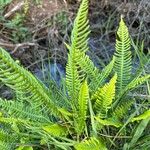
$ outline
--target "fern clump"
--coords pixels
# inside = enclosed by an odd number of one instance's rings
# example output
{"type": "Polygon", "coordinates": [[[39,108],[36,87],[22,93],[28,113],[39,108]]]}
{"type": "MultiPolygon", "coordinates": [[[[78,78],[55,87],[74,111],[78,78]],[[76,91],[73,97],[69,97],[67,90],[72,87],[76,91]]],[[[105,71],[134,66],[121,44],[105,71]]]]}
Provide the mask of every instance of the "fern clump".
{"type": "Polygon", "coordinates": [[[2,48],[0,48],[0,81],[9,87],[13,89],[16,95],[13,99],[8,101],[4,99],[0,99],[0,145],[4,150],[21,149],[62,149],[90,150],[92,149],[99,150],[114,149],[125,146],[131,146],[131,144],[127,144],[128,140],[120,139],[122,141],[122,145],[115,145],[115,141],[117,143],[116,137],[120,135],[126,136],[126,128],[129,123],[134,126],[140,121],[148,120],[150,116],[149,110],[143,110],[143,114],[136,116],[136,110],[133,106],[133,102],[127,93],[129,92],[150,79],[150,75],[140,75],[133,77],[131,70],[132,66],[131,52],[130,48],[131,44],[128,29],[122,17],[121,18],[117,33],[116,46],[116,51],[109,64],[101,70],[95,66],[86,53],[89,48],[88,45],[88,36],[90,32],[88,16],[88,10],[89,0],[82,0],[74,25],[71,37],[71,44],[66,44],[67,48],[69,49],[67,67],[66,65],[66,75],[65,82],[59,90],[57,87],[48,89],[44,84],[35,77],[28,71],[16,63],[6,51],[2,48]],[[132,111],[128,111],[132,107],[132,111]],[[113,137],[113,140],[109,139],[113,137]]]}

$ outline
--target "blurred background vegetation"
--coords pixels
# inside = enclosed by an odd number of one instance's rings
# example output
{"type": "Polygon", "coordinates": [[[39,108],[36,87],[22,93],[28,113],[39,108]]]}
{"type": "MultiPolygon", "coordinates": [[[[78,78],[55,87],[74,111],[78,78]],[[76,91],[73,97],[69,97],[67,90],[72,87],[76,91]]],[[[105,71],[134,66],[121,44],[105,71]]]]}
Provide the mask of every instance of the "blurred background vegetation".
{"type": "MultiPolygon", "coordinates": [[[[67,57],[67,50],[64,45],[64,42],[70,43],[70,36],[74,18],[78,8],[80,0],[0,0],[0,46],[4,48],[9,52],[10,52],[15,59],[20,61],[21,64],[34,73],[41,79],[43,80],[46,78],[48,70],[51,70],[50,73],[55,80],[59,80],[60,76],[64,76],[65,68],[67,57]]],[[[143,61],[146,60],[143,56],[148,56],[150,45],[150,0],[91,0],[90,5],[89,16],[91,28],[90,40],[89,41],[90,51],[88,52],[91,58],[97,66],[101,67],[105,66],[110,59],[114,51],[115,47],[115,40],[116,36],[115,34],[121,14],[124,16],[126,23],[129,28],[130,33],[134,42],[132,49],[133,49],[133,53],[138,51],[142,51],[143,57],[143,61]]],[[[140,61],[135,57],[135,70],[140,61]]],[[[148,72],[149,65],[147,63],[145,71],[148,72]]]]}

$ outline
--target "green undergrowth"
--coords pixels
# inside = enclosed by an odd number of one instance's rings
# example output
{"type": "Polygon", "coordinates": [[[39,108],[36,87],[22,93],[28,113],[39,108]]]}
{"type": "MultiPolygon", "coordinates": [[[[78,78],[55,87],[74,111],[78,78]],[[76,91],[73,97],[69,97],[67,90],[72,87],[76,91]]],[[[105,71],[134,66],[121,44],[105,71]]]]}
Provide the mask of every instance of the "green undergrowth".
{"type": "Polygon", "coordinates": [[[88,42],[90,30],[88,15],[89,0],[82,0],[81,4],[75,19],[71,36],[71,43],[64,43],[68,49],[68,59],[66,67],[66,76],[63,78],[60,86],[58,86],[49,79],[49,88],[23,67],[11,58],[7,51],[0,47],[0,81],[14,91],[15,96],[10,100],[0,98],[0,145],[3,150],[42,150],[40,149],[71,150],[73,149],[78,150],[111,150],[138,150],[149,150],[150,135],[148,129],[150,117],[149,102],[150,89],[149,84],[150,74],[146,71],[145,67],[149,61],[149,55],[145,56],[142,51],[142,45],[141,47],[141,51],[137,51],[138,47],[132,40],[130,36],[126,25],[122,16],[121,16],[116,35],[115,52],[109,63],[101,70],[94,65],[87,53],[89,49],[88,42]],[[133,65],[134,56],[131,50],[131,45],[133,46],[140,63],[135,71],[133,65]],[[144,92],[136,96],[135,91],[142,91],[144,88],[144,92]]]}

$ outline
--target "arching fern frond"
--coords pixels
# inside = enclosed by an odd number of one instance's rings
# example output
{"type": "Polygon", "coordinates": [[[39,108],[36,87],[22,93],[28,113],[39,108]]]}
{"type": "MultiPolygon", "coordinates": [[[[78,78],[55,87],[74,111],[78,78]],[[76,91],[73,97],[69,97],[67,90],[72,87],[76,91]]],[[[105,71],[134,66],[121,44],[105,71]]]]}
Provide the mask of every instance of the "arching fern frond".
{"type": "Polygon", "coordinates": [[[34,110],[34,108],[33,108],[28,105],[26,105],[21,102],[9,100],[10,101],[6,100],[1,100],[0,98],[0,107],[1,111],[2,111],[6,114],[10,115],[12,117],[23,119],[23,118],[30,119],[32,121],[37,121],[43,123],[41,122],[45,123],[44,122],[50,123],[50,121],[49,117],[44,114],[43,115],[41,111],[34,110]]]}
{"type": "Polygon", "coordinates": [[[117,74],[116,73],[112,79],[111,79],[109,83],[106,83],[103,87],[98,89],[98,90],[92,97],[93,100],[95,100],[95,102],[94,106],[98,114],[99,113],[106,114],[111,105],[113,100],[115,97],[115,86],[117,78],[117,74]]]}
{"type": "Polygon", "coordinates": [[[86,52],[81,52],[80,50],[76,50],[76,59],[77,63],[87,76],[87,77],[90,81],[90,83],[91,91],[95,91],[95,89],[96,89],[103,83],[110,73],[113,67],[114,61],[114,57],[113,59],[102,71],[101,73],[100,70],[96,67],[95,67],[94,63],[90,60],[89,56],[84,53],[86,52]]]}
{"type": "Polygon", "coordinates": [[[26,70],[22,67],[17,64],[4,49],[0,48],[0,79],[3,83],[16,91],[16,92],[21,94],[33,107],[37,107],[38,108],[42,106],[46,106],[45,110],[46,109],[51,113],[56,115],[57,116],[61,116],[57,107],[52,101],[46,92],[47,90],[45,86],[38,82],[38,81],[30,72],[26,70]]]}
{"type": "Polygon", "coordinates": [[[107,149],[103,142],[102,142],[94,137],[91,137],[90,139],[83,141],[80,143],[74,145],[76,146],[74,146],[76,150],[107,150],[107,149]]]}
{"type": "Polygon", "coordinates": [[[130,44],[130,40],[127,26],[125,24],[122,17],[121,18],[121,22],[120,20],[119,27],[117,33],[116,45],[115,60],[114,68],[117,73],[118,76],[117,81],[117,87],[119,93],[128,83],[129,83],[131,75],[131,57],[130,44]]]}
{"type": "Polygon", "coordinates": [[[118,96],[118,97],[115,103],[114,102],[114,106],[118,106],[117,105],[119,102],[122,96],[128,92],[133,90],[142,84],[150,79],[150,75],[149,74],[141,77],[137,77],[128,83],[128,84],[121,92],[118,96]]]}

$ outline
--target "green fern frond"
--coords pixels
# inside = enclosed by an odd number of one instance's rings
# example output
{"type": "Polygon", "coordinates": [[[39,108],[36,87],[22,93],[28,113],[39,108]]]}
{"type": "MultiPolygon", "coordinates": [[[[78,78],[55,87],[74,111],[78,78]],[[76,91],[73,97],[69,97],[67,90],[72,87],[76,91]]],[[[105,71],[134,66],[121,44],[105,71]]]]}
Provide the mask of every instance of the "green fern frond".
{"type": "Polygon", "coordinates": [[[112,115],[113,113],[112,117],[116,118],[121,119],[125,116],[131,107],[133,103],[133,102],[131,99],[129,102],[129,100],[125,102],[121,103],[123,104],[116,105],[118,106],[114,109],[116,110],[113,110],[112,115]]]}
{"type": "Polygon", "coordinates": [[[68,62],[66,68],[66,84],[68,92],[68,94],[71,99],[71,101],[73,105],[73,107],[76,107],[73,109],[77,108],[77,100],[79,92],[79,90],[81,85],[82,79],[83,81],[83,76],[80,76],[78,71],[78,67],[76,65],[75,58],[74,54],[70,54],[69,56],[68,54],[68,62]]]}
{"type": "Polygon", "coordinates": [[[102,142],[94,137],[91,137],[90,139],[83,141],[80,143],[74,145],[74,148],[77,150],[107,150],[107,149],[103,142],[102,142]]]}
{"type": "Polygon", "coordinates": [[[0,146],[1,150],[12,150],[12,145],[11,144],[0,140],[0,146]]]}
{"type": "Polygon", "coordinates": [[[16,91],[16,92],[21,94],[30,104],[37,108],[38,108],[42,106],[47,106],[47,110],[56,115],[56,116],[60,116],[60,114],[56,105],[55,105],[47,94],[46,92],[47,90],[45,86],[38,82],[38,80],[28,71],[18,65],[10,56],[4,49],[0,48],[0,64],[1,62],[0,69],[0,80],[5,84],[16,91]]]}
{"type": "Polygon", "coordinates": [[[96,121],[99,123],[101,124],[99,125],[108,126],[112,126],[117,127],[117,128],[122,126],[121,122],[119,122],[119,121],[112,118],[102,119],[99,117],[95,117],[96,121]]]}
{"type": "Polygon", "coordinates": [[[85,125],[87,110],[88,107],[87,106],[89,98],[89,92],[88,87],[86,79],[82,84],[80,89],[78,101],[78,112],[76,120],[75,119],[76,125],[75,130],[79,133],[77,134],[81,134],[83,132],[85,125]]]}
{"type": "Polygon", "coordinates": [[[74,27],[72,31],[71,40],[71,45],[69,49],[68,62],[66,68],[66,83],[68,91],[68,95],[72,98],[72,107],[75,107],[72,109],[76,110],[77,108],[76,103],[77,105],[77,100],[81,84],[84,79],[84,75],[77,64],[76,57],[76,50],[78,49],[81,51],[87,51],[88,49],[88,42],[87,37],[89,33],[89,28],[87,16],[88,12],[88,7],[89,1],[87,0],[82,0],[77,16],[74,23],[74,27]]]}
{"type": "Polygon", "coordinates": [[[89,29],[89,21],[87,17],[88,14],[89,0],[82,0],[81,4],[74,22],[74,24],[71,37],[71,44],[72,42],[71,47],[72,51],[77,50],[75,49],[80,49],[78,50],[82,51],[86,52],[88,49],[88,38],[87,38],[90,32],[89,29]]]}
{"type": "Polygon", "coordinates": [[[131,120],[132,122],[136,121],[143,120],[150,118],[150,109],[144,112],[145,113],[138,115],[140,116],[135,117],[131,120]]]}
{"type": "Polygon", "coordinates": [[[110,104],[111,106],[113,100],[115,97],[115,86],[117,78],[117,74],[116,73],[112,79],[111,79],[109,83],[106,83],[103,87],[98,89],[98,90],[92,97],[93,100],[96,100],[94,106],[95,107],[97,112],[102,112],[104,111],[106,113],[110,107],[110,104]]]}
{"type": "Polygon", "coordinates": [[[14,150],[33,150],[33,147],[31,146],[19,146],[19,147],[14,150]]]}
{"type": "Polygon", "coordinates": [[[121,16],[121,20],[119,24],[119,28],[117,32],[116,47],[115,57],[115,61],[114,68],[117,73],[118,76],[117,81],[117,88],[119,93],[128,83],[129,83],[131,75],[131,58],[130,43],[130,39],[127,26],[125,24],[122,17],[121,16]]]}
{"type": "MultiPolygon", "coordinates": [[[[3,129],[0,129],[0,149],[3,150],[12,150],[15,146],[15,142],[19,141],[18,140],[18,136],[15,134],[11,132],[10,134],[8,131],[4,131],[3,129]]],[[[6,130],[8,130],[7,128],[6,130]]]]}
{"type": "Polygon", "coordinates": [[[47,123],[51,121],[50,120],[49,117],[44,114],[41,113],[43,112],[35,110],[28,105],[25,105],[21,102],[9,100],[10,101],[6,100],[1,100],[0,98],[0,107],[2,111],[6,114],[10,115],[12,117],[21,118],[19,119],[23,118],[30,119],[32,121],[37,121],[42,123],[47,122],[47,123]]]}
{"type": "Polygon", "coordinates": [[[76,62],[81,68],[87,76],[87,78],[89,78],[91,82],[94,81],[96,82],[97,81],[99,80],[97,78],[100,72],[98,68],[95,67],[94,63],[90,60],[89,56],[85,54],[86,53],[79,50],[76,50],[76,61],[78,62],[76,62]]]}
{"type": "Polygon", "coordinates": [[[150,79],[150,75],[144,75],[146,76],[138,77],[133,80],[126,86],[125,91],[133,90],[133,89],[142,84],[148,80],[150,79]]]}
{"type": "Polygon", "coordinates": [[[67,129],[66,127],[58,124],[50,124],[52,125],[43,126],[42,129],[49,134],[53,136],[59,137],[62,136],[66,136],[68,134],[67,129]]]}
{"type": "Polygon", "coordinates": [[[96,79],[97,82],[96,83],[94,79],[93,81],[93,85],[91,81],[91,83],[92,89],[94,86],[93,92],[96,88],[97,89],[102,86],[102,85],[107,78],[110,74],[112,70],[114,65],[115,57],[113,57],[113,58],[108,65],[106,65],[103,69],[99,74],[100,75],[94,75],[97,76],[96,79]]]}

